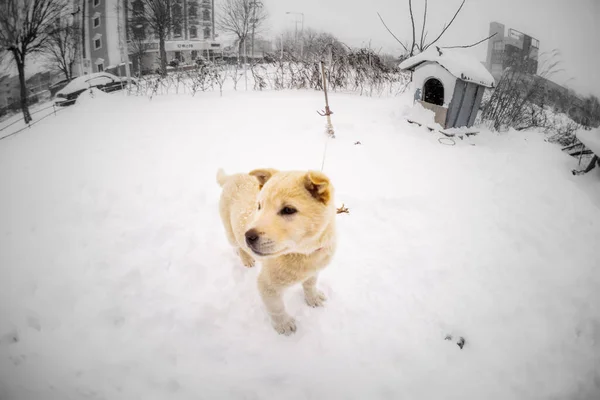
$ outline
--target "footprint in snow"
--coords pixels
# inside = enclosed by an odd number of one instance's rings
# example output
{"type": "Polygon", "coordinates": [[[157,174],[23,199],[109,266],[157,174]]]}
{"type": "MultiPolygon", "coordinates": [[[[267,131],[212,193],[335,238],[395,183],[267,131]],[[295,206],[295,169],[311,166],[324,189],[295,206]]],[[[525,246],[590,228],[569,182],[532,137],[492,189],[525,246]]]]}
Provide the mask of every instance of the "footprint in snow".
{"type": "MultiPolygon", "coordinates": [[[[461,335],[456,341],[457,346],[462,350],[466,343],[466,340],[461,335]]],[[[444,340],[451,341],[453,340],[453,336],[448,334],[444,339],[444,340]]]]}

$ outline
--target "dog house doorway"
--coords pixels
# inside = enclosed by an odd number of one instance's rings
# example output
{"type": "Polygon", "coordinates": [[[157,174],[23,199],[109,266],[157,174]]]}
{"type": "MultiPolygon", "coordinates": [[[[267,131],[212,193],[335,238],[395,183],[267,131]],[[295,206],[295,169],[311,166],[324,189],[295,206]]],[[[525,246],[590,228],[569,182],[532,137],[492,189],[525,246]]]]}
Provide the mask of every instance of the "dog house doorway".
{"type": "Polygon", "coordinates": [[[425,102],[440,106],[444,106],[444,88],[442,84],[438,79],[434,78],[429,78],[425,83],[423,89],[423,99],[425,102]]]}

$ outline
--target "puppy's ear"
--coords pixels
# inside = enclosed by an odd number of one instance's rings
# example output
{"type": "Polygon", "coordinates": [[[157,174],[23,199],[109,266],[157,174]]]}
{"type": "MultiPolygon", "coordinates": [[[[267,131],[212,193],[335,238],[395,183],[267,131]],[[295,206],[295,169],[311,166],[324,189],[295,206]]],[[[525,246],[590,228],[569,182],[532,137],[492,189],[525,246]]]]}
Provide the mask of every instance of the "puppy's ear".
{"type": "Polygon", "coordinates": [[[249,175],[256,177],[259,183],[260,188],[262,189],[262,188],[267,181],[275,174],[280,171],[270,168],[266,168],[264,169],[257,169],[250,172],[249,175]]]}
{"type": "Polygon", "coordinates": [[[326,204],[328,203],[331,197],[331,187],[330,182],[327,176],[321,172],[313,171],[309,171],[305,176],[304,181],[305,187],[311,194],[314,198],[323,203],[326,204]]]}

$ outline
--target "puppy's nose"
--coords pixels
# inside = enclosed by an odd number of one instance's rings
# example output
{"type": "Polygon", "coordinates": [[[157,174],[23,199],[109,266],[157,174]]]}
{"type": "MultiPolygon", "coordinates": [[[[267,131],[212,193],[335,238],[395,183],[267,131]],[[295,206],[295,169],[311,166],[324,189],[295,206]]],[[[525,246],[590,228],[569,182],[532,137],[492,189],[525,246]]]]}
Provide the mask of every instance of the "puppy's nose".
{"type": "Polygon", "coordinates": [[[259,234],[257,230],[255,229],[249,229],[245,234],[246,241],[249,246],[251,246],[256,243],[256,242],[259,238],[259,234]]]}

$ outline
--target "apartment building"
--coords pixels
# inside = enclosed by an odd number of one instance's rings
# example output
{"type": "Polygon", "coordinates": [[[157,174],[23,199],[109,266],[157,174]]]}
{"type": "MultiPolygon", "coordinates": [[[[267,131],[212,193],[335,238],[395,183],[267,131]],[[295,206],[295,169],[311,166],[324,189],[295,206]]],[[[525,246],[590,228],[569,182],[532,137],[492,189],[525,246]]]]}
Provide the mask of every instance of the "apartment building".
{"type": "Polygon", "coordinates": [[[485,66],[497,82],[500,78],[504,69],[513,64],[518,60],[523,63],[524,71],[531,74],[537,74],[539,49],[540,44],[538,40],[526,34],[514,29],[508,29],[508,32],[503,24],[496,22],[491,22],[489,31],[490,35],[495,34],[488,43],[487,56],[485,66]]]}
{"type": "MultiPolygon", "coordinates": [[[[84,59],[76,65],[76,75],[105,71],[125,75],[125,61],[128,57],[133,71],[154,71],[159,65],[159,38],[144,19],[140,17],[146,6],[146,0],[73,0],[74,14],[81,26],[81,53],[84,59]],[[140,44],[143,49],[140,53],[140,44]]],[[[221,53],[221,46],[215,39],[215,29],[214,0],[166,0],[169,7],[172,23],[165,42],[168,62],[174,59],[186,62],[191,61],[199,56],[211,57],[221,53]]]]}
{"type": "Polygon", "coordinates": [[[126,57],[125,53],[126,45],[124,32],[126,13],[125,15],[126,0],[73,0],[73,17],[77,22],[81,31],[79,54],[83,55],[83,59],[78,61],[75,66],[75,75],[85,74],[104,71],[117,68],[125,62],[126,57]]]}

